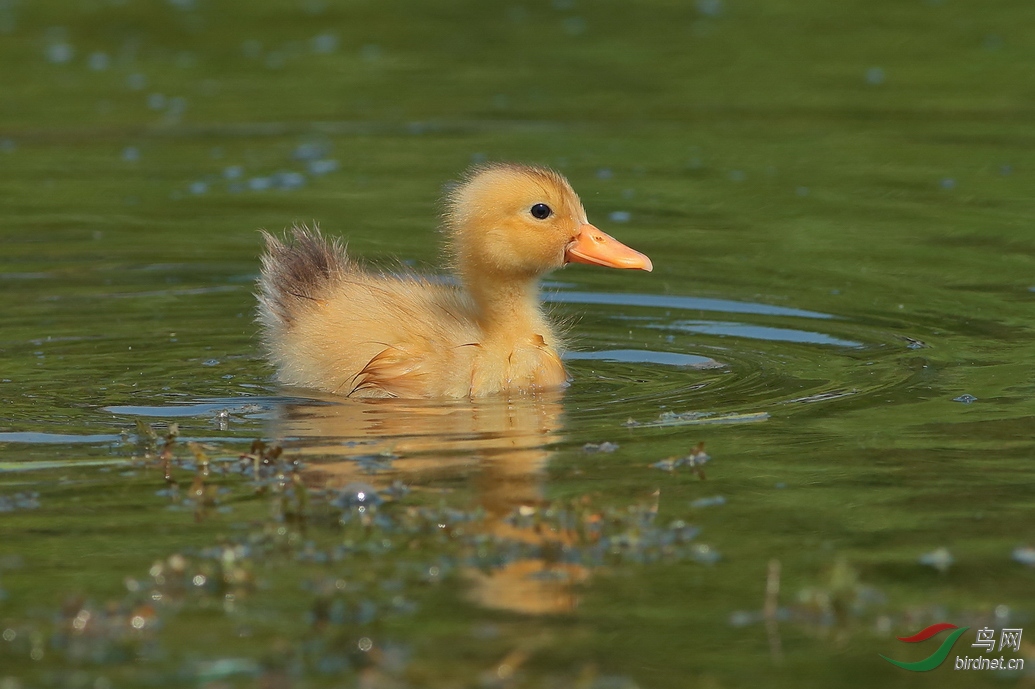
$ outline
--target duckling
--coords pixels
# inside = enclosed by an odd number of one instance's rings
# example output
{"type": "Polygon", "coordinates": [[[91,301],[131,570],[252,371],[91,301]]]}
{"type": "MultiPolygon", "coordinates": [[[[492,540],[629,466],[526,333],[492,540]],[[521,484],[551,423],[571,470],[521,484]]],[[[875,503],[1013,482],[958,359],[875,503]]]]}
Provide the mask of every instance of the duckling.
{"type": "Polygon", "coordinates": [[[259,313],[266,347],[281,383],[355,397],[458,398],[558,389],[570,382],[560,357],[561,339],[543,312],[537,291],[540,276],[573,262],[628,269],[653,270],[651,260],[589,224],[581,201],[564,177],[551,169],[506,163],[474,167],[446,198],[443,227],[450,264],[460,283],[457,287],[416,275],[370,272],[349,257],[339,240],[326,240],[317,229],[295,226],[291,240],[283,241],[264,231],[266,246],[258,287],[259,313]]]}

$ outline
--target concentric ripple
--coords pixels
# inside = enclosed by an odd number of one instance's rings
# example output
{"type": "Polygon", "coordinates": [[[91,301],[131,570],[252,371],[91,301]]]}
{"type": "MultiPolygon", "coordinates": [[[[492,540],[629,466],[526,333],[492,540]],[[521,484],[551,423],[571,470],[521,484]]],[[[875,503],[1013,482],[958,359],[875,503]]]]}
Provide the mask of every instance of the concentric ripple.
{"type": "Polygon", "coordinates": [[[917,365],[904,365],[902,358],[918,359],[910,339],[830,313],[767,304],[685,296],[575,291],[556,283],[546,297],[563,316],[579,316],[574,345],[564,356],[574,381],[564,394],[471,402],[360,401],[320,396],[304,390],[278,390],[273,384],[239,396],[163,398],[152,394],[136,403],[105,406],[83,422],[81,436],[67,422],[59,428],[12,429],[0,435],[0,443],[58,444],[120,443],[130,441],[134,419],[178,421],[185,439],[207,440],[272,436],[308,454],[347,456],[381,453],[434,457],[468,455],[463,462],[496,454],[550,446],[566,439],[566,428],[578,428],[580,433],[599,434],[628,425],[654,427],[693,423],[754,423],[793,412],[800,407],[836,403],[905,385],[917,375],[917,365]]]}
{"type": "Polygon", "coordinates": [[[907,340],[833,314],[747,302],[679,296],[556,291],[548,297],[555,304],[579,304],[581,347],[566,356],[575,379],[569,398],[569,415],[581,424],[606,426],[631,420],[642,423],[654,422],[660,414],[693,412],[705,418],[735,415],[745,421],[756,421],[769,415],[790,413],[796,405],[825,403],[870,393],[906,383],[913,372],[896,361],[901,356],[916,357],[907,340]],[[614,340],[616,332],[624,337],[620,350],[614,340]]]}

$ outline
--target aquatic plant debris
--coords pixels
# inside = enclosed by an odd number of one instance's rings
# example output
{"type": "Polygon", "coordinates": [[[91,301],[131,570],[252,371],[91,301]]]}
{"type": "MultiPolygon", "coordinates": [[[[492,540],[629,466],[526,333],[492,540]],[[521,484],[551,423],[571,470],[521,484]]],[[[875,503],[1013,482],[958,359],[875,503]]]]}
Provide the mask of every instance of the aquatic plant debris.
{"type": "MultiPolygon", "coordinates": [[[[762,622],[767,624],[789,622],[820,635],[826,635],[830,629],[835,627],[847,634],[859,631],[870,633],[875,623],[892,624],[882,609],[887,598],[879,589],[861,582],[859,572],[844,558],[838,558],[828,571],[818,577],[819,581],[815,584],[801,588],[798,592],[793,603],[781,607],[771,594],[769,583],[773,578],[772,564],[767,575],[766,599],[762,608],[754,610],[738,610],[730,614],[728,621],[732,627],[743,627],[762,622]]],[[[778,634],[778,628],[768,630],[773,634],[778,634]]]]}
{"type": "Polygon", "coordinates": [[[582,447],[583,452],[590,453],[612,453],[621,447],[616,443],[606,441],[601,443],[587,443],[582,447]]]}
{"type": "Polygon", "coordinates": [[[23,510],[32,510],[40,508],[39,492],[20,492],[12,495],[0,495],[0,513],[11,512],[23,510]]]}
{"type": "Polygon", "coordinates": [[[949,550],[944,547],[940,547],[932,551],[924,554],[919,557],[918,563],[932,567],[942,573],[947,572],[955,560],[949,550]]]}
{"type": "Polygon", "coordinates": [[[673,473],[677,469],[683,467],[689,468],[703,481],[706,477],[703,470],[703,465],[712,459],[708,454],[704,452],[704,443],[700,442],[688,454],[682,457],[665,459],[654,463],[650,467],[673,473]]]}
{"type": "Polygon", "coordinates": [[[770,418],[768,412],[715,414],[710,412],[700,412],[690,411],[678,413],[665,411],[661,413],[656,420],[643,422],[630,418],[623,425],[631,428],[640,427],[644,428],[657,427],[666,427],[688,425],[719,424],[749,423],[765,421],[770,418]]]}
{"type": "Polygon", "coordinates": [[[1029,546],[1017,546],[1012,553],[1012,559],[1017,562],[1031,567],[1035,567],[1035,547],[1029,546]]]}
{"type": "MultiPolygon", "coordinates": [[[[6,623],[12,643],[0,644],[0,663],[7,654],[46,653],[55,666],[93,661],[117,664],[130,657],[143,669],[166,658],[162,630],[202,615],[214,625],[223,620],[264,635],[281,619],[271,612],[286,595],[296,599],[300,585],[309,633],[302,648],[289,654],[297,672],[351,674],[371,665],[388,676],[399,677],[412,661],[413,649],[383,631],[384,622],[420,612],[429,584],[482,581],[497,572],[526,571],[523,580],[560,588],[581,584],[592,574],[605,577],[617,567],[686,561],[711,566],[723,559],[718,549],[697,540],[701,529],[681,519],[658,518],[658,494],[624,505],[600,504],[590,495],[519,506],[501,517],[478,505],[450,505],[445,493],[436,505],[398,480],[385,487],[358,481],[339,487],[304,484],[304,465],[277,446],[257,439],[236,460],[219,456],[218,448],[197,442],[179,443],[175,424],[162,437],[147,424],[137,430],[146,455],[137,466],[161,471],[166,486],[159,493],[180,507],[193,507],[200,515],[229,495],[252,498],[262,518],[247,529],[208,546],[182,549],[154,562],[145,575],[125,578],[125,597],[100,604],[76,600],[62,606],[60,614],[6,623]],[[186,471],[193,476],[186,491],[173,476],[186,471]],[[342,639],[354,650],[343,654],[342,639]]],[[[276,668],[260,657],[202,652],[185,659],[196,681],[264,680],[276,668]]],[[[705,456],[698,445],[687,462],[701,462],[705,456]]]]}
{"type": "MultiPolygon", "coordinates": [[[[659,520],[657,496],[624,506],[600,505],[587,496],[518,507],[500,519],[481,508],[412,502],[409,487],[397,481],[384,488],[357,481],[341,487],[309,488],[296,479],[305,467],[296,460],[284,457],[281,447],[258,440],[236,462],[209,455],[215,448],[197,443],[176,444],[176,427],[161,440],[151,427],[140,430],[141,440],[159,445],[145,462],[160,469],[166,477],[181,470],[195,473],[187,496],[202,500],[213,476],[230,480],[233,488],[251,491],[271,504],[264,524],[214,545],[174,553],[153,563],[145,576],[125,579],[126,597],[99,605],[82,601],[63,607],[61,615],[11,623],[14,643],[4,644],[0,652],[31,653],[38,645],[60,662],[133,657],[145,666],[164,657],[160,632],[178,616],[219,612],[243,626],[254,627],[277,622],[265,612],[270,600],[282,595],[279,572],[287,567],[333,565],[333,573],[302,578],[302,591],[311,598],[307,615],[311,638],[294,661],[303,672],[354,672],[360,669],[355,657],[340,653],[338,640],[343,634],[381,670],[396,675],[407,667],[412,651],[377,631],[384,620],[421,610],[419,582],[425,585],[456,578],[465,572],[491,572],[530,562],[552,563],[530,576],[557,586],[572,585],[602,567],[686,561],[712,566],[722,559],[717,549],[697,541],[699,529],[683,520],[659,520]],[[585,573],[576,578],[561,577],[566,566],[585,573]]],[[[200,655],[189,661],[197,681],[263,676],[270,670],[264,661],[245,656],[200,655]]],[[[167,481],[166,491],[178,497],[183,491],[167,481]]]]}
{"type": "Polygon", "coordinates": [[[398,457],[391,453],[387,453],[358,455],[350,458],[350,460],[358,464],[365,473],[373,474],[391,471],[393,467],[392,462],[398,457]]]}
{"type": "Polygon", "coordinates": [[[921,340],[907,336],[903,335],[899,335],[898,337],[906,342],[907,348],[912,349],[916,349],[929,348],[930,346],[925,342],[921,340]]]}

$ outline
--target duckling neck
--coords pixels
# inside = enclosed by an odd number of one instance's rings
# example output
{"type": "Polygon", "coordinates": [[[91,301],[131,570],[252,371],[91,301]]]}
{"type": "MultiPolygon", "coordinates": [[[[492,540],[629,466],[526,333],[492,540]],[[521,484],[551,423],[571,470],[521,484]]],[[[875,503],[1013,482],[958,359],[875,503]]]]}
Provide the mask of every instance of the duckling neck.
{"type": "Polygon", "coordinates": [[[476,306],[478,323],[488,341],[504,344],[522,342],[539,334],[552,347],[552,331],[540,307],[538,281],[534,278],[516,280],[508,279],[467,281],[467,287],[476,306]]]}

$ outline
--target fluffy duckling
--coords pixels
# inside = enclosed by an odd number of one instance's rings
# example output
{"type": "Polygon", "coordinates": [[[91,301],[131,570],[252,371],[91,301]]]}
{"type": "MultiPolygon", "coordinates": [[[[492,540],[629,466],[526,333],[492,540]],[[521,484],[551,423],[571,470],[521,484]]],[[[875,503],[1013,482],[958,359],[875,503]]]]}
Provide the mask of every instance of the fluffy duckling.
{"type": "Polygon", "coordinates": [[[266,247],[259,284],[259,316],[269,354],[281,382],[349,396],[423,398],[481,397],[506,392],[527,392],[564,387],[569,379],[559,355],[560,339],[541,309],[537,282],[543,274],[573,262],[652,271],[651,260],[589,224],[581,202],[565,178],[553,170],[512,164],[494,164],[475,168],[446,198],[444,229],[452,266],[462,286],[445,285],[416,276],[369,272],[348,257],[341,243],[324,239],[317,230],[294,227],[292,240],[284,242],[264,231],[266,247]]]}

